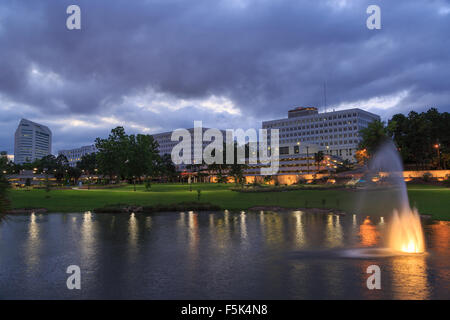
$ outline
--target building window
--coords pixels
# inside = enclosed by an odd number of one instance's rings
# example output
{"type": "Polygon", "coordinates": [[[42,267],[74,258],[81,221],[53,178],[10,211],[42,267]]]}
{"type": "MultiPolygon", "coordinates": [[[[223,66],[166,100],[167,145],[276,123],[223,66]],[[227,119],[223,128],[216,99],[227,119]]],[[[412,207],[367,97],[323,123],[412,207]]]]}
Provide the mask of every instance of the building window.
{"type": "Polygon", "coordinates": [[[289,147],[280,147],[279,151],[280,155],[284,155],[289,154],[289,147]]]}

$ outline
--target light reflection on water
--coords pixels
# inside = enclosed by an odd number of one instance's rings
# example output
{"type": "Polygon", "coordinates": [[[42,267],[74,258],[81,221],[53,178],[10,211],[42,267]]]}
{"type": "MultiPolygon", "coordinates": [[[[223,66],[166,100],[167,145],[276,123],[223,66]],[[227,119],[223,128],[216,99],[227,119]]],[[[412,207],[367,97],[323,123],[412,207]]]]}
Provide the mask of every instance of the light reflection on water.
{"type": "Polygon", "coordinates": [[[36,271],[35,269],[39,262],[40,255],[41,241],[39,235],[40,231],[38,222],[37,221],[38,217],[34,212],[30,216],[30,220],[28,226],[28,237],[26,245],[26,263],[30,274],[36,271]]]}
{"type": "Polygon", "coordinates": [[[128,229],[129,241],[128,239],[130,257],[131,261],[135,260],[138,253],[139,228],[137,219],[135,213],[131,213],[129,217],[128,225],[128,229]]]}
{"type": "Polygon", "coordinates": [[[418,300],[429,299],[428,268],[425,255],[414,255],[416,256],[400,257],[395,257],[392,261],[392,292],[394,296],[394,299],[411,299],[418,300]]]}
{"type": "Polygon", "coordinates": [[[336,247],[341,247],[343,244],[343,234],[342,227],[340,223],[340,216],[338,215],[329,214],[328,216],[327,214],[327,221],[326,238],[327,236],[326,246],[331,248],[336,247]]]}
{"type": "Polygon", "coordinates": [[[295,218],[295,243],[296,247],[300,248],[304,246],[305,242],[305,237],[303,228],[302,217],[303,212],[299,211],[294,211],[293,214],[295,218]]]}
{"type": "Polygon", "coordinates": [[[362,298],[367,299],[420,299],[449,298],[450,286],[450,222],[440,222],[424,225],[429,254],[376,259],[372,258],[350,259],[339,258],[334,253],[345,248],[381,246],[386,222],[384,218],[364,217],[353,215],[312,214],[300,211],[284,212],[214,212],[200,213],[199,212],[163,213],[152,215],[97,215],[90,212],[66,215],[57,214],[21,216],[12,217],[10,222],[0,224],[2,239],[0,243],[0,282],[5,298],[137,298],[261,299],[270,298],[299,299],[309,298],[326,299],[362,298]],[[66,279],[65,267],[78,262],[84,273],[83,291],[77,295],[70,291],[63,290],[56,293],[54,286],[63,287],[66,279]],[[379,264],[382,271],[382,290],[368,290],[365,286],[367,277],[366,270],[370,264],[379,264]],[[27,281],[21,281],[22,273],[27,273],[27,281]],[[49,266],[53,267],[52,272],[44,272],[49,266]],[[39,271],[40,277],[32,276],[39,271]],[[291,258],[290,253],[298,254],[291,258]]]}
{"type": "Polygon", "coordinates": [[[375,246],[379,244],[380,238],[380,233],[377,227],[372,222],[369,217],[366,217],[366,218],[360,226],[359,229],[360,227],[359,235],[361,240],[359,244],[363,247],[370,247],[375,246]]]}
{"type": "Polygon", "coordinates": [[[93,214],[88,211],[83,214],[82,218],[80,232],[81,230],[81,241],[80,245],[81,253],[81,260],[86,262],[85,266],[90,269],[94,268],[93,264],[95,260],[96,256],[95,243],[97,235],[93,220],[93,214]]]}

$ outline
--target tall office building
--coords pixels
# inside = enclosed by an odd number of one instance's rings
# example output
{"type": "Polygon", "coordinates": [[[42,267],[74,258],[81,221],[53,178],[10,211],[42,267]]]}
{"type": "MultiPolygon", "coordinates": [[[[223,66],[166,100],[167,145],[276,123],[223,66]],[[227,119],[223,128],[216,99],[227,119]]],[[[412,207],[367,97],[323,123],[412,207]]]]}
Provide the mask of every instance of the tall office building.
{"type": "MultiPolygon", "coordinates": [[[[165,133],[152,134],[153,138],[158,142],[159,146],[159,155],[161,156],[167,154],[171,155],[172,150],[174,146],[175,146],[180,142],[176,141],[171,141],[172,132],[163,132],[165,133]]],[[[196,162],[194,158],[194,149],[195,145],[194,136],[194,127],[186,130],[188,130],[191,136],[191,164],[195,164],[196,162]]],[[[201,141],[201,146],[202,152],[205,147],[211,143],[211,141],[201,141]]],[[[182,164],[177,166],[178,170],[182,170],[186,168],[186,164],[182,164]]],[[[202,128],[202,137],[205,132],[209,128],[202,128]]],[[[222,130],[223,137],[225,140],[225,131],[222,130]]]]}
{"type": "Polygon", "coordinates": [[[63,155],[67,158],[69,165],[69,166],[74,167],[76,166],[77,162],[79,162],[84,155],[86,155],[97,152],[95,145],[90,145],[86,146],[83,146],[79,148],[72,149],[66,150],[62,150],[58,151],[58,155],[63,155]]]}
{"type": "Polygon", "coordinates": [[[288,118],[266,121],[262,124],[263,129],[279,129],[280,149],[280,156],[301,153],[305,153],[304,150],[308,145],[315,145],[327,155],[335,156],[345,160],[355,161],[354,157],[361,139],[359,132],[362,129],[367,127],[370,122],[381,119],[378,115],[357,108],[338,111],[319,113],[317,108],[311,107],[305,108],[299,107],[288,112],[288,118]]]}
{"type": "Polygon", "coordinates": [[[15,163],[20,164],[27,162],[32,162],[35,160],[51,154],[52,148],[52,134],[49,128],[43,125],[24,119],[22,119],[15,133],[15,142],[14,159],[15,163]]]}

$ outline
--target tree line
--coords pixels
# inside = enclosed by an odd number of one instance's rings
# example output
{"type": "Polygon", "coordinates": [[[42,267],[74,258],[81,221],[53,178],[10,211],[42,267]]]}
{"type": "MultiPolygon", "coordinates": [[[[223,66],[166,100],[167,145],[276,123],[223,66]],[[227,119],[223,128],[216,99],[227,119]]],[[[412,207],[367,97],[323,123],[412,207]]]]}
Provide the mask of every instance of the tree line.
{"type": "Polygon", "coordinates": [[[6,152],[2,152],[0,155],[0,220],[1,222],[2,218],[1,214],[5,212],[9,207],[9,201],[8,196],[9,184],[6,178],[6,173],[7,173],[6,169],[8,168],[8,160],[6,154],[6,152]]]}
{"type": "Polygon", "coordinates": [[[450,168],[450,114],[447,112],[440,113],[434,108],[430,108],[428,111],[419,113],[414,111],[409,112],[408,115],[400,114],[395,114],[387,123],[379,121],[375,121],[369,124],[367,128],[360,130],[362,141],[359,146],[359,151],[357,157],[360,162],[369,159],[376,151],[379,146],[387,139],[392,139],[396,146],[401,156],[406,167],[413,169],[445,169],[450,168]]]}
{"type": "Polygon", "coordinates": [[[160,156],[158,150],[159,146],[152,136],[143,134],[131,135],[127,135],[123,127],[117,127],[112,129],[110,134],[106,139],[98,138],[94,142],[99,152],[85,155],[77,163],[75,167],[70,166],[67,158],[63,155],[48,155],[42,158],[29,163],[17,164],[7,161],[6,156],[2,157],[2,163],[0,163],[1,174],[17,174],[24,170],[29,170],[39,174],[46,174],[54,176],[58,184],[76,184],[79,179],[82,175],[89,176],[102,176],[102,183],[119,182],[117,181],[127,180],[132,183],[141,183],[145,180],[152,179],[157,177],[165,181],[174,181],[178,176],[175,166],[171,160],[170,155],[166,155],[160,156]]]}
{"type": "Polygon", "coordinates": [[[160,156],[158,151],[159,145],[151,135],[138,134],[127,135],[123,127],[117,127],[112,129],[109,137],[105,139],[99,138],[95,139],[95,145],[98,151],[97,153],[86,156],[82,158],[78,165],[80,169],[84,170],[90,174],[94,174],[96,170],[110,181],[114,180],[117,182],[121,180],[127,180],[132,183],[148,181],[157,177],[167,181],[171,181],[176,180],[178,176],[176,168],[171,159],[171,156],[167,154],[160,156]]]}

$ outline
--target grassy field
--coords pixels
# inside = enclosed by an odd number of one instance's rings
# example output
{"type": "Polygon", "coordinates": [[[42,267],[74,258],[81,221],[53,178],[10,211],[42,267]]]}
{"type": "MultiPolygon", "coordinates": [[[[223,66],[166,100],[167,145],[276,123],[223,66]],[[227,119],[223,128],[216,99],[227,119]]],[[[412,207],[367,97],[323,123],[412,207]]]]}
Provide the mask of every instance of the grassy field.
{"type": "MultiPolygon", "coordinates": [[[[281,192],[243,193],[228,190],[235,185],[227,184],[194,184],[191,192],[187,184],[153,184],[150,191],[146,191],[143,186],[137,186],[137,192],[133,191],[133,186],[127,186],[115,189],[91,190],[52,190],[49,194],[42,190],[11,190],[12,208],[45,208],[52,212],[81,212],[113,204],[150,205],[197,201],[197,189],[201,190],[200,202],[207,202],[218,205],[223,209],[236,210],[244,210],[254,206],[278,206],[290,208],[309,207],[320,207],[341,209],[350,213],[360,211],[362,193],[358,191],[338,190],[304,190],[281,192]]],[[[432,186],[420,185],[407,187],[411,205],[418,208],[420,213],[432,215],[434,219],[445,220],[450,220],[450,189],[432,186]]],[[[366,207],[387,211],[386,206],[388,193],[375,193],[364,196],[366,207]]]]}

